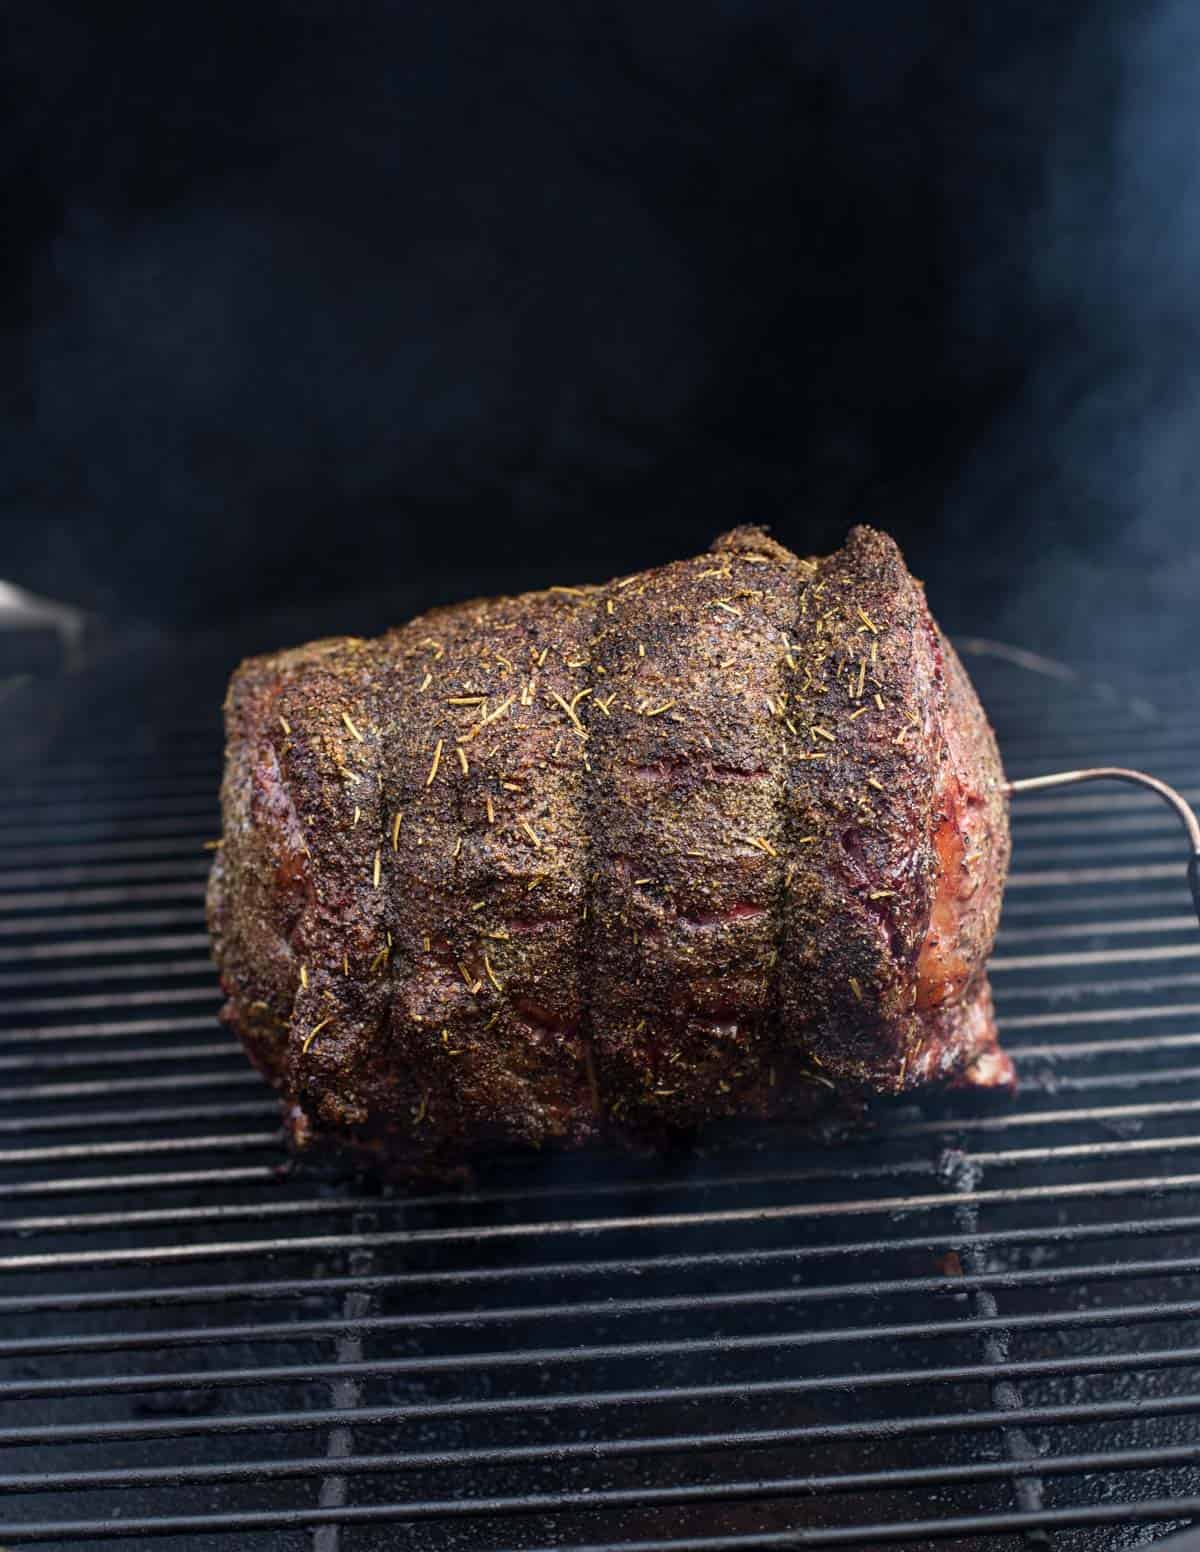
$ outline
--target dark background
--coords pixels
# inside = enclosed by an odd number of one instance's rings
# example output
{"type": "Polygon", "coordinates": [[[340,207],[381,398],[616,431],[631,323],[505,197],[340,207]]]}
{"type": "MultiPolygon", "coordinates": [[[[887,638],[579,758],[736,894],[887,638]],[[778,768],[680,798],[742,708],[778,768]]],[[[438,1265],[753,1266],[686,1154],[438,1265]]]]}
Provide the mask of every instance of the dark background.
{"type": "Polygon", "coordinates": [[[1081,661],[1166,666],[1195,661],[1193,603],[1200,578],[1200,405],[1195,364],[1200,304],[1200,9],[1186,0],[1141,4],[729,3],[263,3],[63,5],[23,6],[6,46],[5,205],[0,575],[118,618],[147,618],[166,630],[366,627],[460,593],[606,575],[702,548],[724,526],[760,520],[802,552],[833,547],[853,520],[894,531],[948,627],[1004,637],[1081,661]]]}

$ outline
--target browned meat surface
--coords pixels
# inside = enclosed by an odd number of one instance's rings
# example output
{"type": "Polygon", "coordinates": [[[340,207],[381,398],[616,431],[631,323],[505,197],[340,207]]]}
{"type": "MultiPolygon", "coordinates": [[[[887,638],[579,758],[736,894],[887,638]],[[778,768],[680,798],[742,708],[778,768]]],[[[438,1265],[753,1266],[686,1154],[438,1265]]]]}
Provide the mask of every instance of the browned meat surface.
{"type": "Polygon", "coordinates": [[[335,639],[243,663],[228,690],[223,842],[209,884],[209,920],[230,1022],[260,1070],[280,1090],[296,1144],[341,1142],[399,1170],[444,1172],[489,1146],[571,1144],[607,1136],[652,1142],[719,1117],[808,1117],[839,1096],[900,1091],[933,1081],[1008,1085],[1012,1067],[997,1046],[986,975],[1009,851],[999,755],[972,688],[890,538],[858,527],[834,556],[804,561],[749,527],[722,537],[706,555],[606,584],[466,603],[432,612],[376,640],[335,639]]]}

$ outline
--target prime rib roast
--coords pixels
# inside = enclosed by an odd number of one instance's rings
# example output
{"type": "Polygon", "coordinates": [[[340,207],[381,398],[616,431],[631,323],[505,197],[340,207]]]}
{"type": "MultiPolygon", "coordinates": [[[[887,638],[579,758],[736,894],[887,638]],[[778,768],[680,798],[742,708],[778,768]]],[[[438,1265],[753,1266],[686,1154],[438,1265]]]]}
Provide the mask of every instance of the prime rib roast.
{"type": "Polygon", "coordinates": [[[706,554],[596,586],[563,587],[439,608],[376,639],[334,638],[242,663],[228,688],[222,841],[212,869],[207,912],[230,1023],[256,1066],[279,1091],[294,1145],[336,1144],[402,1174],[448,1174],[486,1148],[577,1145],[607,1138],[654,1145],[721,1118],[807,1118],[837,1100],[934,1084],[1011,1085],[1012,1066],[997,1044],[986,971],[1009,853],[1006,794],[994,738],[967,677],[890,537],[860,526],[832,556],[801,560],[755,527],[723,535],[706,554]]]}

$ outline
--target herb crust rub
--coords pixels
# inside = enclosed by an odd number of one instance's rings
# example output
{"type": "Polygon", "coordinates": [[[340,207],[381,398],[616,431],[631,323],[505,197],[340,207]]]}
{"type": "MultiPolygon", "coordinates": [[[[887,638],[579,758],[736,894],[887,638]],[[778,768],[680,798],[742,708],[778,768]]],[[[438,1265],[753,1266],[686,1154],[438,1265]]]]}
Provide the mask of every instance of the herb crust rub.
{"type": "Polygon", "coordinates": [[[450,1172],[485,1147],[574,1145],[609,1135],[651,1143],[722,1117],[809,1117],[836,1096],[899,1091],[932,1081],[1010,1084],[1012,1069],[996,1044],[986,973],[1009,852],[1000,758],[972,688],[890,538],[860,527],[832,557],[800,560],[754,527],[722,536],[705,555],[595,587],[565,588],[440,608],[373,641],[340,638],[245,662],[227,696],[223,842],[210,879],[207,911],[230,1022],[256,1065],[280,1091],[295,1144],[337,1143],[402,1173],[450,1172]]]}

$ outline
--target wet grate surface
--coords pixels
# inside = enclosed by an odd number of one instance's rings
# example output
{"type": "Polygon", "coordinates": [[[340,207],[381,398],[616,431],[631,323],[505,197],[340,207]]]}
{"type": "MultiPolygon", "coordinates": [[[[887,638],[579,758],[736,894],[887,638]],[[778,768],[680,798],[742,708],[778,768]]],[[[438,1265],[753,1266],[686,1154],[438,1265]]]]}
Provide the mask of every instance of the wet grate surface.
{"type": "MultiPolygon", "coordinates": [[[[0,806],[0,1200],[7,1225],[0,1265],[0,1544],[345,1549],[884,1546],[1073,1552],[1144,1545],[1200,1514],[1200,956],[1176,820],[1147,794],[1097,787],[1023,799],[1014,812],[1015,866],[993,969],[1003,1033],[1023,1080],[1016,1100],[945,1099],[890,1107],[864,1142],[822,1150],[781,1132],[740,1133],[690,1156],[660,1162],[541,1158],[494,1166],[468,1195],[408,1195],[283,1171],[273,1100],[220,1026],[201,913],[221,749],[218,719],[181,719],[178,671],[79,679],[57,710],[10,702],[11,750],[0,806]]],[[[1171,709],[990,657],[968,657],[1015,778],[1086,763],[1133,763],[1200,797],[1200,731],[1183,686],[1170,686],[1171,709]]],[[[217,706],[225,663],[189,670],[187,703],[217,706]]]]}

